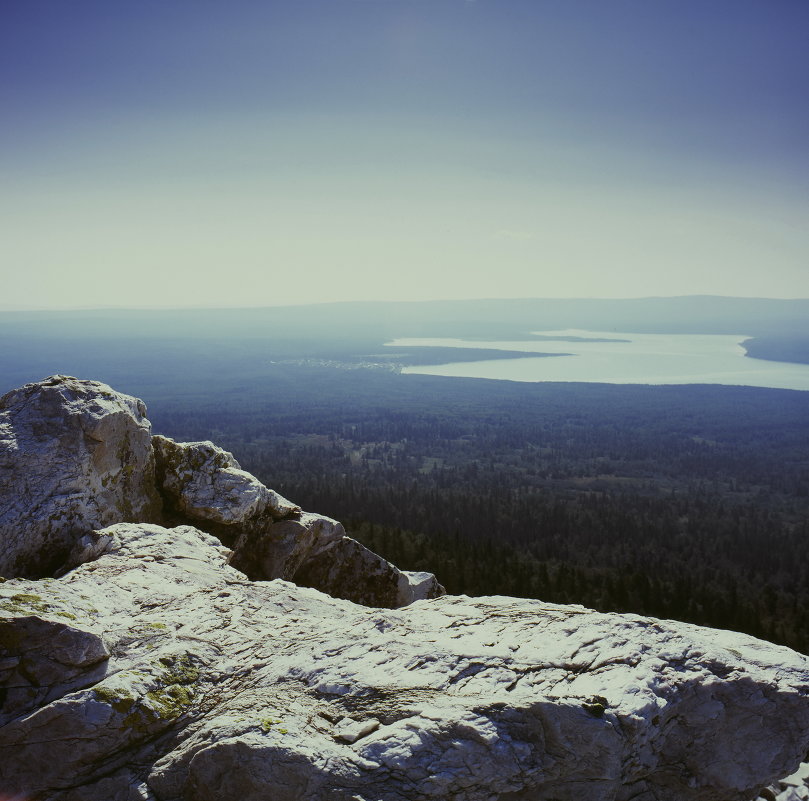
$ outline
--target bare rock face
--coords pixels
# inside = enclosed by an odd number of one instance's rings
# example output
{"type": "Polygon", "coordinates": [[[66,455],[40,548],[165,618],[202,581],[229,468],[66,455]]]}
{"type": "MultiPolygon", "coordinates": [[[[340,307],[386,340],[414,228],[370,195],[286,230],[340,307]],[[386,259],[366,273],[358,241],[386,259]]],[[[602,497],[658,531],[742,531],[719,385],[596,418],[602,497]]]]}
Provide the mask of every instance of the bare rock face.
{"type": "Polygon", "coordinates": [[[143,401],[116,392],[102,383],[55,376],[6,394],[0,401],[0,575],[34,577],[47,575],[62,567],[76,540],[85,533],[118,522],[177,522],[201,526],[235,548],[234,564],[255,579],[282,578],[310,584],[335,595],[371,605],[392,607],[445,592],[430,574],[416,586],[402,571],[348,537],[339,522],[305,512],[241,468],[233,455],[210,442],[179,443],[151,432],[143,401]]]}
{"type": "Polygon", "coordinates": [[[266,516],[279,519],[300,511],[300,507],[288,501],[242,469],[232,454],[209,442],[178,443],[164,436],[156,435],[152,439],[157,463],[158,484],[175,512],[189,519],[231,525],[266,516]]]}
{"type": "Polygon", "coordinates": [[[241,536],[235,544],[231,564],[254,580],[283,579],[320,590],[332,596],[368,606],[395,608],[422,599],[439,597],[447,592],[431,573],[411,573],[401,570],[347,535],[340,522],[324,516],[304,512],[282,521],[259,520],[241,527],[241,536]]]}
{"type": "Polygon", "coordinates": [[[176,520],[205,528],[235,546],[231,564],[255,580],[283,579],[319,589],[331,595],[371,606],[398,607],[420,598],[436,597],[446,592],[431,573],[416,580],[348,536],[338,521],[316,514],[304,512],[240,467],[233,455],[210,442],[179,443],[158,434],[152,437],[157,465],[157,481],[169,511],[176,520]]]}
{"type": "Polygon", "coordinates": [[[242,526],[240,538],[235,544],[231,564],[255,580],[269,580],[279,578],[290,581],[294,580],[302,564],[331,545],[346,538],[344,527],[337,521],[327,517],[311,513],[304,512],[290,519],[279,521],[258,521],[252,525],[242,526]]]}
{"type": "Polygon", "coordinates": [[[338,540],[328,543],[310,556],[295,574],[294,579],[297,584],[316,588],[334,597],[346,599],[359,604],[392,608],[404,606],[416,600],[440,597],[446,592],[433,575],[428,573],[410,573],[403,571],[350,537],[345,536],[338,540]]]}
{"type": "Polygon", "coordinates": [[[540,801],[751,801],[773,779],[792,773],[809,747],[809,660],[791,651],[741,635],[672,622],[509,598],[443,597],[392,610],[363,607],[279,580],[252,582],[227,564],[228,552],[211,536],[190,527],[120,524],[87,536],[76,545],[79,556],[96,558],[55,581],[10,580],[0,586],[0,680],[5,697],[23,698],[36,683],[36,697],[20,702],[0,724],[0,796],[57,801],[540,801]],[[46,631],[58,632],[60,648],[52,653],[40,646],[46,631]]]}
{"type": "Polygon", "coordinates": [[[401,576],[399,580],[399,602],[396,606],[404,606],[416,600],[423,600],[435,598],[445,595],[447,590],[438,582],[434,574],[424,571],[401,571],[401,576]]]}
{"type": "Polygon", "coordinates": [[[41,382],[29,384],[0,397],[0,576],[43,576],[57,566],[78,535],[113,523],[127,521],[160,521],[161,503],[155,488],[150,426],[143,401],[114,391],[105,384],[63,376],[54,376],[41,382]]]}

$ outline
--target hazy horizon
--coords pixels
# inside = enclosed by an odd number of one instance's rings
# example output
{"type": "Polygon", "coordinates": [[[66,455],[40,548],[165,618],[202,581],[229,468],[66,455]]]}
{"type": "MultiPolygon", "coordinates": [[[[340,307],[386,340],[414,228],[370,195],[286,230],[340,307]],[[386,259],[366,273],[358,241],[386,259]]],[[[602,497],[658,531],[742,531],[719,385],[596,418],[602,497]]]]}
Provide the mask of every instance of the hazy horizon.
{"type": "Polygon", "coordinates": [[[781,0],[764,5],[746,0],[665,4],[468,0],[305,0],[292,4],[146,0],[135,5],[88,0],[79,5],[39,0],[4,6],[0,14],[0,98],[5,114],[0,136],[0,242],[5,276],[2,310],[117,308],[245,308],[359,301],[510,298],[632,298],[707,295],[793,299],[809,297],[809,112],[804,34],[809,26],[809,6],[781,0]]]}
{"type": "Polygon", "coordinates": [[[0,300],[0,312],[59,312],[82,311],[204,311],[209,310],[236,311],[240,309],[256,310],[300,306],[319,306],[364,304],[368,305],[392,303],[400,304],[451,303],[498,301],[632,301],[702,299],[777,301],[808,301],[809,297],[789,297],[695,294],[682,295],[653,295],[629,297],[569,297],[565,296],[527,297],[454,297],[432,298],[424,300],[400,300],[388,298],[368,299],[326,300],[306,302],[293,300],[283,303],[268,304],[264,303],[246,304],[206,304],[178,306],[164,305],[126,305],[64,306],[42,307],[5,305],[0,300]]]}

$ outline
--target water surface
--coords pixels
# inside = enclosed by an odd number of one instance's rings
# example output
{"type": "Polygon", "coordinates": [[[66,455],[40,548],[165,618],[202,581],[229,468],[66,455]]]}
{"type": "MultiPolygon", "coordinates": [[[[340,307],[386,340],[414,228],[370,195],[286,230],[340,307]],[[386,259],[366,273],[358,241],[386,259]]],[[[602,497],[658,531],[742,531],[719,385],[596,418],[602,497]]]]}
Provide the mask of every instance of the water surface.
{"type": "Polygon", "coordinates": [[[484,378],[531,382],[544,381],[617,383],[622,384],[719,384],[809,390],[809,365],[765,361],[747,357],[741,343],[748,339],[748,335],[697,335],[641,334],[618,332],[604,332],[570,329],[562,331],[537,331],[535,340],[509,341],[471,341],[451,338],[397,339],[387,344],[399,346],[430,346],[475,348],[559,354],[553,358],[528,356],[515,359],[501,359],[403,368],[404,373],[484,378]]]}

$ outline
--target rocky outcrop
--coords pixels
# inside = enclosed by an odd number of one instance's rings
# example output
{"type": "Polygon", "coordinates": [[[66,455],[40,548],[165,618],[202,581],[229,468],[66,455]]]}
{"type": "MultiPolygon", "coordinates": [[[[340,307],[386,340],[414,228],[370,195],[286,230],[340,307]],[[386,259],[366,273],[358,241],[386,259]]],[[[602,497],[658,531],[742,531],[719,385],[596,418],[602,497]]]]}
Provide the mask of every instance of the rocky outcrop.
{"type": "Polygon", "coordinates": [[[123,521],[160,521],[160,501],[155,485],[151,431],[143,401],[114,391],[105,384],[62,376],[55,376],[42,382],[27,385],[0,397],[0,575],[43,576],[59,565],[78,534],[123,521]]]}
{"type": "Polygon", "coordinates": [[[294,576],[295,582],[304,586],[317,588],[335,597],[342,598],[361,604],[394,608],[406,605],[416,600],[434,598],[444,594],[444,590],[433,574],[401,571],[393,565],[347,536],[336,541],[330,542],[309,557],[294,576]]]}
{"type": "Polygon", "coordinates": [[[304,562],[313,558],[329,546],[339,542],[346,538],[345,530],[339,522],[330,518],[310,513],[302,513],[291,520],[260,522],[242,528],[242,533],[236,544],[231,564],[253,579],[276,579],[293,580],[304,562]]]}
{"type": "Polygon", "coordinates": [[[233,455],[209,442],[178,443],[164,436],[156,435],[152,439],[157,465],[158,485],[174,514],[191,520],[232,525],[267,516],[279,520],[301,510],[299,506],[293,504],[265,486],[248,472],[243,471],[233,455]]]}
{"type": "Polygon", "coordinates": [[[232,564],[254,580],[284,579],[315,588],[334,596],[365,605],[393,608],[423,598],[438,597],[446,592],[432,574],[419,574],[416,579],[349,537],[339,522],[320,515],[305,512],[242,469],[232,454],[209,442],[180,443],[156,434],[152,439],[156,457],[158,486],[164,498],[167,514],[175,521],[197,525],[214,534],[222,541],[233,546],[232,564]]]}
{"type": "Polygon", "coordinates": [[[509,598],[445,597],[433,574],[403,572],[346,535],[340,522],[298,508],[241,469],[233,456],[210,443],[179,443],[150,433],[143,403],[95,382],[57,376],[7,394],[0,402],[0,555],[6,579],[0,579],[0,797],[34,801],[487,801],[749,801],[755,797],[792,801],[806,797],[806,769],[798,765],[809,749],[809,659],[788,650],[741,635],[677,623],[509,598]]]}
{"type": "Polygon", "coordinates": [[[390,610],[364,607],[280,580],[252,582],[227,564],[228,552],[214,537],[190,527],[120,524],[82,538],[74,558],[94,558],[57,580],[46,582],[17,579],[0,584],[1,682],[16,705],[0,726],[0,795],[57,801],[264,801],[521,801],[737,800],[753,799],[763,785],[794,770],[809,746],[809,676],[805,657],[747,636],[627,615],[601,614],[582,608],[509,598],[444,597],[390,610]],[[36,632],[55,632],[60,647],[48,650],[36,632]]]}
{"type": "Polygon", "coordinates": [[[424,598],[436,597],[446,592],[432,574],[408,574],[349,537],[338,521],[319,515],[305,512],[242,469],[232,454],[209,442],[180,443],[156,434],[153,438],[158,486],[164,499],[167,513],[173,520],[200,526],[234,547],[230,563],[254,580],[284,579],[321,590],[333,596],[366,605],[393,608],[424,598]]]}
{"type": "Polygon", "coordinates": [[[101,383],[57,375],[7,394],[0,403],[0,575],[35,577],[58,573],[67,565],[66,556],[82,535],[117,522],[144,522],[192,524],[216,535],[221,541],[234,547],[233,564],[254,579],[284,578],[313,586],[333,595],[369,605],[392,607],[445,593],[431,573],[417,580],[350,538],[337,521],[305,512],[241,468],[233,455],[210,442],[179,443],[152,433],[143,401],[122,394],[101,383]]]}
{"type": "Polygon", "coordinates": [[[323,591],[330,595],[365,605],[392,608],[406,605],[416,600],[437,597],[446,593],[433,574],[403,571],[348,536],[339,522],[326,517],[303,512],[292,519],[277,521],[259,519],[241,527],[242,533],[234,548],[231,564],[255,580],[280,578],[323,591]]]}

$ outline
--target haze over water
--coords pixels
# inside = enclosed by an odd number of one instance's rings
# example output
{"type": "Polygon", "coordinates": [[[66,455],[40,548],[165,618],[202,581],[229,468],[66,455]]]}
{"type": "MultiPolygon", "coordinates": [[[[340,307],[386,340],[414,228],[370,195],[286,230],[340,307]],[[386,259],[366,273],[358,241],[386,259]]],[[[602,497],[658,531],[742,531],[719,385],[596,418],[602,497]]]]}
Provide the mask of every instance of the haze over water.
{"type": "Polygon", "coordinates": [[[716,384],[767,387],[809,391],[809,365],[767,361],[747,357],[741,344],[750,337],[743,335],[683,335],[600,332],[573,329],[561,331],[537,331],[537,335],[559,339],[519,341],[472,341],[445,338],[423,339],[410,338],[393,340],[390,345],[486,348],[560,355],[502,359],[404,368],[405,373],[483,378],[529,382],[589,382],[631,384],[716,384]],[[608,341],[567,341],[564,337],[578,337],[608,341]]]}

